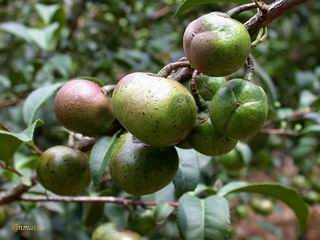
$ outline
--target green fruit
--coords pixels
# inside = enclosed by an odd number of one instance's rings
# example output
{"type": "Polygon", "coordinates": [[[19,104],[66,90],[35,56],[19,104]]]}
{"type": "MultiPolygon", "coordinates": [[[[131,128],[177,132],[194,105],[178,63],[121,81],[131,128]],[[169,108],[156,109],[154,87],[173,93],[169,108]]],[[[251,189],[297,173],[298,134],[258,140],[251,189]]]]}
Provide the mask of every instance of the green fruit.
{"type": "Polygon", "coordinates": [[[236,171],[238,172],[246,166],[246,164],[243,158],[239,152],[239,151],[235,149],[230,152],[217,158],[218,163],[222,165],[225,170],[230,171],[236,171]]]}
{"type": "Polygon", "coordinates": [[[220,88],[212,99],[210,107],[210,116],[211,120],[217,129],[218,130],[231,138],[238,139],[246,139],[256,134],[260,129],[266,120],[268,112],[268,102],[267,97],[263,89],[257,85],[248,81],[241,79],[233,79],[220,88]]]}
{"type": "Polygon", "coordinates": [[[232,73],[239,69],[245,62],[250,52],[251,44],[250,36],[247,30],[243,24],[223,13],[214,12],[202,16],[189,24],[184,33],[183,42],[184,51],[188,59],[193,67],[202,73],[211,76],[224,76],[232,73]]]}
{"type": "Polygon", "coordinates": [[[191,146],[197,151],[203,154],[211,156],[215,156],[225,154],[231,151],[237,144],[237,140],[231,139],[218,132],[214,126],[211,123],[210,119],[205,120],[198,120],[195,125],[193,129],[189,135],[187,139],[191,146]]]}
{"type": "Polygon", "coordinates": [[[68,147],[62,146],[56,146],[48,149],[42,154],[40,158],[36,169],[39,182],[43,185],[43,187],[52,192],[59,195],[76,195],[84,191],[89,184],[90,180],[90,176],[89,163],[87,156],[83,153],[77,150],[68,147]]]}
{"type": "Polygon", "coordinates": [[[236,216],[241,219],[247,218],[248,217],[250,213],[248,207],[246,206],[241,205],[237,207],[235,211],[236,216]]]}
{"type": "Polygon", "coordinates": [[[304,189],[306,189],[310,187],[310,184],[305,176],[301,175],[297,175],[292,178],[292,185],[297,188],[304,189]]]}
{"type": "Polygon", "coordinates": [[[60,123],[69,130],[89,136],[94,136],[106,134],[112,132],[114,125],[115,119],[112,112],[112,107],[111,100],[96,83],[86,80],[75,79],[67,82],[63,86],[58,92],[55,98],[54,107],[56,116],[60,123]]]}
{"type": "Polygon", "coordinates": [[[210,101],[213,97],[219,88],[225,84],[226,82],[226,78],[222,77],[212,77],[204,75],[198,75],[196,79],[197,88],[198,88],[200,96],[206,101],[210,101]]]}
{"type": "Polygon", "coordinates": [[[256,197],[254,197],[251,202],[251,205],[254,210],[258,213],[263,215],[267,215],[271,213],[273,210],[273,202],[271,200],[267,199],[260,198],[256,197]]]}
{"type": "Polygon", "coordinates": [[[112,151],[110,165],[109,163],[110,174],[115,184],[128,193],[136,195],[143,195],[155,192],[166,186],[173,178],[177,172],[179,160],[176,150],[173,146],[160,148],[150,146],[137,142],[131,134],[128,133],[121,136],[117,141],[112,151]]]}
{"type": "Polygon", "coordinates": [[[168,146],[173,145],[183,140],[190,132],[195,122],[197,109],[193,98],[189,91],[178,82],[146,73],[133,73],[122,78],[116,86],[112,97],[114,113],[121,124],[136,137],[143,142],[155,146],[168,146]]]}
{"type": "Polygon", "coordinates": [[[311,204],[315,204],[319,202],[320,201],[320,197],[318,193],[314,191],[308,191],[308,192],[303,194],[303,198],[306,203],[311,204]]]}
{"type": "Polygon", "coordinates": [[[2,228],[6,223],[8,219],[8,215],[7,211],[5,207],[0,206],[0,228],[2,228]]]}
{"type": "Polygon", "coordinates": [[[120,231],[116,226],[114,223],[104,223],[96,228],[94,231],[92,235],[91,240],[140,240],[142,239],[140,235],[134,232],[128,230],[120,231]]]}
{"type": "Polygon", "coordinates": [[[191,149],[192,147],[188,141],[187,140],[186,138],[185,140],[184,140],[176,145],[176,147],[183,149],[191,149]]]}
{"type": "Polygon", "coordinates": [[[129,224],[129,228],[138,233],[144,236],[145,235],[147,235],[152,232],[152,231],[156,226],[156,222],[154,216],[154,211],[149,209],[147,210],[143,210],[143,212],[141,213],[135,213],[135,212],[129,215],[128,224],[129,224]]]}

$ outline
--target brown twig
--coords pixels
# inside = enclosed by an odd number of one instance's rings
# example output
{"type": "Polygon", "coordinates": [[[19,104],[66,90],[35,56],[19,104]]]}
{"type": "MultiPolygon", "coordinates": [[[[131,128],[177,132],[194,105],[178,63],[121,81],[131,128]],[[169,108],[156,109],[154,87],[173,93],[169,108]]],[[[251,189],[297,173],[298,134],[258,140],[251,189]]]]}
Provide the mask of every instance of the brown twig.
{"type": "MultiPolygon", "coordinates": [[[[133,200],[124,198],[120,198],[109,196],[38,196],[22,195],[17,199],[21,201],[38,202],[80,202],[84,203],[93,202],[97,202],[110,203],[122,205],[132,205],[146,207],[154,206],[158,203],[151,201],[147,202],[139,200],[133,200]]],[[[168,204],[174,207],[178,207],[178,203],[175,201],[170,201],[172,202],[168,202],[168,204]]]]}
{"type": "Polygon", "coordinates": [[[206,109],[206,105],[204,101],[201,97],[198,89],[196,84],[196,80],[198,73],[198,71],[196,70],[194,70],[192,76],[190,83],[190,86],[191,92],[195,100],[197,107],[198,105],[199,112],[204,111],[202,110],[206,109]]]}
{"type": "Polygon", "coordinates": [[[293,131],[282,129],[273,129],[267,128],[263,128],[259,131],[262,133],[263,133],[271,135],[275,135],[290,136],[296,136],[297,134],[293,131]]]}
{"type": "Polygon", "coordinates": [[[247,59],[245,67],[245,69],[246,67],[245,74],[244,78],[249,81],[252,81],[253,77],[254,67],[254,63],[252,54],[250,53],[247,59]]]}
{"type": "Polygon", "coordinates": [[[303,3],[308,0],[277,0],[270,4],[266,12],[264,12],[260,11],[251,18],[245,23],[245,25],[249,32],[252,34],[256,33],[260,28],[268,26],[272,21],[286,13],[288,11],[303,3]]]}
{"type": "Polygon", "coordinates": [[[236,7],[228,11],[227,14],[231,17],[237,17],[240,13],[248,10],[255,9],[257,7],[255,3],[247,3],[249,4],[244,4],[236,7]]]}
{"type": "Polygon", "coordinates": [[[190,65],[189,61],[177,61],[179,62],[170,63],[165,66],[159,71],[157,75],[161,77],[168,77],[172,72],[173,71],[179,68],[188,67],[190,67],[190,65]]]}
{"type": "Polygon", "coordinates": [[[29,186],[24,184],[20,184],[8,191],[0,193],[0,205],[8,204],[9,203],[19,200],[21,195],[26,192],[33,186],[36,184],[35,177],[34,175],[31,179],[31,185],[29,186]]]}
{"type": "Polygon", "coordinates": [[[1,162],[0,163],[0,167],[17,175],[21,177],[23,175],[13,167],[7,166],[5,163],[1,162]]]}

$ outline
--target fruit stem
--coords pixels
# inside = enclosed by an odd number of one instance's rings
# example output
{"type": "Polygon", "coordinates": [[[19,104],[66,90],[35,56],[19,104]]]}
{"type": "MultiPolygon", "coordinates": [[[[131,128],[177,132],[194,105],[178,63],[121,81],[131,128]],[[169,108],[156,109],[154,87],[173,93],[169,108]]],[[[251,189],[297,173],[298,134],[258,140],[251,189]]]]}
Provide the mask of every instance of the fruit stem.
{"type": "Polygon", "coordinates": [[[160,77],[165,77],[165,78],[169,76],[172,72],[173,71],[179,68],[186,67],[191,67],[189,61],[177,61],[179,62],[170,63],[162,68],[157,74],[160,77]]]}
{"type": "Polygon", "coordinates": [[[256,3],[247,3],[249,4],[245,4],[241,5],[229,10],[227,13],[230,17],[234,18],[238,16],[241,13],[245,11],[250,10],[256,8],[256,3]]]}
{"type": "Polygon", "coordinates": [[[198,89],[196,83],[196,78],[198,74],[198,71],[196,70],[194,70],[192,76],[190,83],[190,86],[191,92],[195,100],[196,104],[198,107],[199,112],[200,112],[206,109],[206,105],[204,100],[201,97],[198,89]]]}
{"type": "Polygon", "coordinates": [[[245,67],[246,68],[245,73],[244,79],[249,80],[247,81],[252,81],[253,77],[254,67],[254,62],[252,54],[249,54],[245,67]]]}

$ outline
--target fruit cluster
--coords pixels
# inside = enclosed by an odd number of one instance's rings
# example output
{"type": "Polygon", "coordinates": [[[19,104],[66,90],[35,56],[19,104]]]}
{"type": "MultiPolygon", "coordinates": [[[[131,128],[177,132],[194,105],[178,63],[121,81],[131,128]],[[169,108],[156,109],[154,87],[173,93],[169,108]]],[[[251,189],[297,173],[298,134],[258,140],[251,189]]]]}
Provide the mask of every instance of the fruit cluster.
{"type": "MultiPolygon", "coordinates": [[[[151,73],[138,72],[127,75],[116,84],[111,97],[97,84],[87,80],[75,79],[67,82],[59,91],[55,99],[55,113],[61,124],[69,130],[89,136],[112,135],[120,124],[127,132],[117,139],[112,151],[109,170],[114,183],[127,192],[136,195],[142,195],[155,192],[167,185],[175,176],[179,162],[176,146],[183,148],[192,148],[203,154],[211,156],[223,155],[234,149],[238,141],[255,135],[264,123],[268,113],[268,99],[263,89],[250,81],[238,78],[227,81],[225,76],[235,72],[244,65],[250,53],[251,37],[244,25],[225,14],[215,12],[203,16],[190,23],[184,33],[183,42],[184,50],[192,68],[201,73],[194,78],[200,95],[207,107],[204,111],[200,112],[193,95],[186,87],[177,81],[151,73]]],[[[42,156],[37,169],[39,180],[46,189],[61,195],[79,194],[88,186],[89,180],[88,160],[85,154],[67,147],[57,146],[47,150],[42,156]]]]}

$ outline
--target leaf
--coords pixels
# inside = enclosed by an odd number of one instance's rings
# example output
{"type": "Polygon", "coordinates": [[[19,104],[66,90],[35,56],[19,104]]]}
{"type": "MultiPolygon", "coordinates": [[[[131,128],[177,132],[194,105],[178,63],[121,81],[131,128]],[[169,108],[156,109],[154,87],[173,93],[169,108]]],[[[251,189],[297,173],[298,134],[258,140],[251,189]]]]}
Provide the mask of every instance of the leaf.
{"type": "Polygon", "coordinates": [[[100,79],[90,76],[79,76],[75,78],[77,79],[81,79],[90,81],[94,82],[100,86],[103,86],[104,82],[100,79]]]}
{"type": "Polygon", "coordinates": [[[252,158],[252,153],[250,148],[247,144],[240,142],[238,142],[236,146],[236,148],[239,152],[245,164],[248,165],[250,162],[252,158]]]}
{"type": "Polygon", "coordinates": [[[225,3],[231,3],[229,2],[238,3],[247,3],[250,1],[246,0],[231,0],[233,1],[227,0],[184,0],[180,5],[177,10],[175,14],[177,16],[181,15],[184,12],[192,8],[202,5],[207,4],[220,3],[224,2],[225,3]]]}
{"type": "Polygon", "coordinates": [[[61,75],[65,77],[66,78],[68,77],[71,71],[72,67],[72,60],[70,56],[71,55],[63,54],[55,54],[50,60],[49,62],[54,69],[55,69],[62,74],[61,75]]]}
{"type": "Polygon", "coordinates": [[[2,30],[12,34],[23,39],[28,42],[31,41],[28,30],[29,30],[28,27],[27,27],[20,23],[14,22],[7,22],[0,24],[0,30],[2,30]]]}
{"type": "Polygon", "coordinates": [[[27,143],[32,141],[35,128],[43,124],[42,120],[37,120],[31,125],[26,129],[19,133],[15,133],[2,130],[0,130],[0,159],[5,161],[7,164],[11,165],[13,155],[21,144],[23,142],[27,143]]]}
{"type": "Polygon", "coordinates": [[[35,6],[35,8],[45,24],[49,24],[51,20],[55,14],[59,9],[60,5],[59,4],[45,5],[46,4],[37,3],[35,6]]]}
{"type": "Polygon", "coordinates": [[[293,189],[279,184],[271,183],[266,183],[252,184],[244,182],[234,182],[224,186],[224,187],[219,190],[218,195],[223,197],[231,193],[246,192],[255,193],[259,193],[271,197],[278,199],[282,201],[286,204],[293,210],[297,217],[299,221],[301,230],[303,231],[305,229],[309,214],[307,206],[299,194],[293,189]]]}
{"type": "Polygon", "coordinates": [[[173,211],[174,209],[174,207],[170,206],[166,201],[162,201],[156,206],[154,215],[155,217],[155,222],[156,220],[157,224],[161,224],[165,222],[167,218],[168,218],[173,211]]]}
{"type": "Polygon", "coordinates": [[[320,125],[311,125],[313,126],[309,126],[305,128],[299,133],[300,135],[315,134],[319,134],[320,132],[320,125]]]}
{"type": "Polygon", "coordinates": [[[54,34],[58,28],[60,26],[56,23],[53,23],[42,29],[30,28],[29,27],[28,32],[29,36],[34,43],[38,45],[38,47],[39,47],[44,50],[49,50],[53,48],[54,40],[54,34]]]}
{"type": "Polygon", "coordinates": [[[209,197],[205,199],[200,199],[196,197],[190,193],[186,193],[181,197],[179,201],[178,214],[178,227],[180,232],[183,239],[190,240],[216,240],[229,239],[229,227],[230,221],[229,208],[228,203],[225,198],[215,195],[209,197]]]}
{"type": "Polygon", "coordinates": [[[113,137],[106,136],[98,139],[94,146],[93,146],[92,150],[90,154],[90,168],[91,174],[94,184],[99,184],[101,179],[110,160],[113,147],[116,141],[118,134],[117,132],[113,137]]]}
{"type": "Polygon", "coordinates": [[[180,196],[184,193],[189,191],[193,191],[196,187],[199,181],[200,173],[198,158],[196,151],[191,149],[184,149],[176,148],[177,151],[179,156],[180,161],[179,162],[179,167],[175,177],[173,181],[177,195],[180,196]]]}
{"type": "Polygon", "coordinates": [[[52,96],[56,91],[63,83],[58,83],[51,85],[42,87],[37,89],[30,94],[25,101],[23,107],[23,117],[24,121],[27,125],[31,124],[34,118],[36,113],[39,109],[45,102],[48,98],[52,96]]]}
{"type": "Polygon", "coordinates": [[[254,61],[255,69],[256,72],[260,77],[267,90],[270,94],[271,100],[273,102],[277,101],[278,96],[276,87],[275,86],[272,79],[260,64],[256,61],[254,61]]]}

